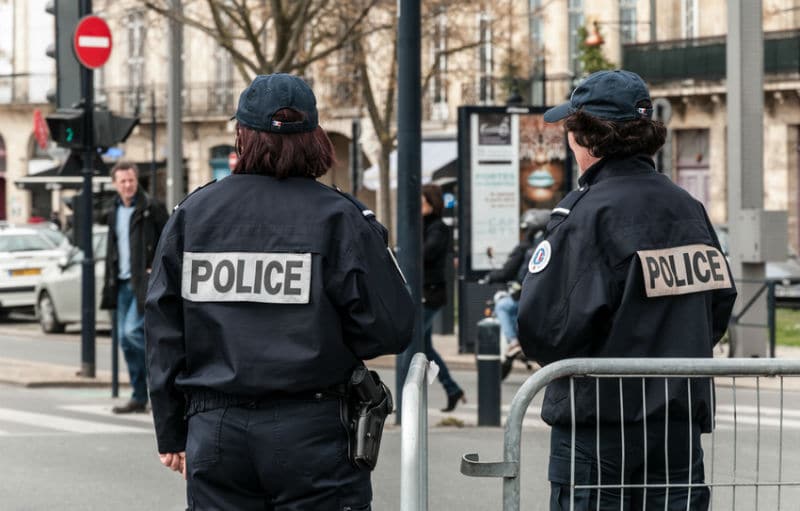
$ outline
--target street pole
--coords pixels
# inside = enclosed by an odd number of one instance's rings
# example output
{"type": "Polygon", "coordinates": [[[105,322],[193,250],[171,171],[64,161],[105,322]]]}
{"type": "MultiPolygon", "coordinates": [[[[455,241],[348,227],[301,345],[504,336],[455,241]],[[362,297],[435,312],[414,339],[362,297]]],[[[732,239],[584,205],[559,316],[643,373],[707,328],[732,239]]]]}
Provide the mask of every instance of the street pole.
{"type": "MultiPolygon", "coordinates": [[[[82,224],[80,244],[84,255],[82,264],[81,339],[81,376],[94,378],[96,365],[95,342],[95,281],[92,239],[93,209],[93,187],[92,183],[94,158],[96,154],[93,121],[94,100],[93,81],[93,72],[90,68],[81,65],[81,84],[84,113],[84,134],[85,140],[83,164],[83,192],[81,197],[83,216],[77,220],[82,224]]],[[[90,15],[92,11],[92,0],[81,0],[80,9],[80,17],[90,15]]]]}
{"type": "Polygon", "coordinates": [[[397,205],[398,221],[398,261],[407,280],[416,308],[416,319],[412,342],[404,355],[396,358],[397,424],[401,424],[402,390],[413,353],[424,352],[423,340],[422,301],[422,230],[421,207],[421,82],[420,59],[420,0],[399,0],[398,50],[398,199],[397,205]]]}
{"type": "MultiPolygon", "coordinates": [[[[747,1],[728,0],[728,26],[726,64],[727,68],[727,103],[728,117],[727,142],[729,253],[731,269],[737,284],[739,294],[733,315],[739,316],[743,308],[763,286],[766,260],[785,259],[786,241],[786,212],[764,211],[763,160],[764,156],[763,137],[763,68],[764,64],[762,14],[762,2],[758,0],[747,1]]],[[[731,355],[738,357],[763,357],[767,355],[767,336],[763,325],[767,324],[767,305],[763,299],[758,299],[731,329],[731,355]]]]}
{"type": "Polygon", "coordinates": [[[656,15],[657,11],[657,0],[650,0],[649,4],[650,6],[650,18],[649,37],[651,43],[657,41],[657,27],[656,23],[657,17],[656,15]]]}
{"type": "Polygon", "coordinates": [[[157,133],[156,120],[156,107],[155,103],[156,99],[155,90],[155,84],[153,84],[151,88],[151,99],[150,103],[151,123],[151,152],[150,175],[150,195],[154,198],[156,197],[157,187],[156,146],[157,141],[156,138],[157,133]]]}
{"type": "Polygon", "coordinates": [[[181,0],[170,0],[171,15],[169,21],[169,37],[168,60],[169,72],[167,119],[168,145],[167,182],[167,194],[166,198],[167,206],[170,210],[181,201],[184,195],[183,184],[182,129],[182,79],[183,67],[182,62],[183,28],[178,19],[182,14],[181,0]]]}

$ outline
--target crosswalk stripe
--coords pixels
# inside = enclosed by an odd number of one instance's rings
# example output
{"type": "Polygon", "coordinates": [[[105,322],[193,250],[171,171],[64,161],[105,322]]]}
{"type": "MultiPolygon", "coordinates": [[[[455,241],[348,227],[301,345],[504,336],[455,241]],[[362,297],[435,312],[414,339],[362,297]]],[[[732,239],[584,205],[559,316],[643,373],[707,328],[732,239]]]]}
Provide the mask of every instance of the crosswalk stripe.
{"type": "Polygon", "coordinates": [[[104,404],[85,404],[83,405],[63,405],[58,407],[59,409],[74,412],[93,415],[106,418],[113,417],[140,422],[149,426],[153,423],[151,414],[147,413],[127,414],[123,416],[113,416],[111,410],[111,406],[104,404]]]}
{"type": "Polygon", "coordinates": [[[146,429],[129,426],[125,426],[106,423],[89,421],[63,417],[55,415],[29,412],[5,408],[0,408],[0,422],[8,422],[22,424],[39,428],[43,428],[75,433],[137,433],[150,432],[146,429]]]}

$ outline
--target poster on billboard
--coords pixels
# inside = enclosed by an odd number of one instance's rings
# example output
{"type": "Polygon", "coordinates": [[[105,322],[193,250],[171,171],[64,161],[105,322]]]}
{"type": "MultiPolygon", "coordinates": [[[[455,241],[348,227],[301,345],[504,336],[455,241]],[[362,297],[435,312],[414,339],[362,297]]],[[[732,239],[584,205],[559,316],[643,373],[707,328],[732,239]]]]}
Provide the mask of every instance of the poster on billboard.
{"type": "Polygon", "coordinates": [[[524,107],[462,107],[459,112],[459,137],[460,249],[463,275],[469,280],[476,280],[488,271],[501,267],[510,253],[520,240],[520,217],[529,209],[553,209],[571,188],[570,166],[567,162],[567,145],[562,123],[545,123],[543,117],[544,108],[524,107]]]}

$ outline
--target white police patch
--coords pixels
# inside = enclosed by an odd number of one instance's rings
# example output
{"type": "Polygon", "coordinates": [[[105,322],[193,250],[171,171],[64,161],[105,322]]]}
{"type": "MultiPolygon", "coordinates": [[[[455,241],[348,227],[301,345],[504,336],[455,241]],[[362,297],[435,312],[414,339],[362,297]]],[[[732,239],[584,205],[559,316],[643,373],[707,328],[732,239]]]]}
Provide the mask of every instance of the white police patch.
{"type": "Polygon", "coordinates": [[[199,252],[184,252],[183,257],[182,288],[182,297],[193,302],[251,302],[289,304],[309,304],[311,276],[311,253],[264,253],[230,252],[215,253],[199,252]]]}
{"type": "Polygon", "coordinates": [[[549,241],[544,240],[539,243],[534,252],[528,265],[530,273],[538,273],[544,270],[549,263],[551,257],[552,249],[549,241]]]}

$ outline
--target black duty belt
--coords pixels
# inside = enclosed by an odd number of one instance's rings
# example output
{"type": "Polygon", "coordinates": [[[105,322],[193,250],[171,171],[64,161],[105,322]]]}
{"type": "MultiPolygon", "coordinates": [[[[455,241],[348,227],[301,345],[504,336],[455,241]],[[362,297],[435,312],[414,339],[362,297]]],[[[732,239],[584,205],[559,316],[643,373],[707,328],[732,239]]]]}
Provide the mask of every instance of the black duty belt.
{"type": "Polygon", "coordinates": [[[312,390],[297,392],[273,391],[257,396],[244,396],[234,395],[208,390],[192,390],[187,395],[186,417],[205,411],[228,407],[237,407],[257,409],[272,405],[278,401],[305,401],[339,399],[347,396],[347,388],[346,384],[342,384],[320,390],[312,390]]]}

